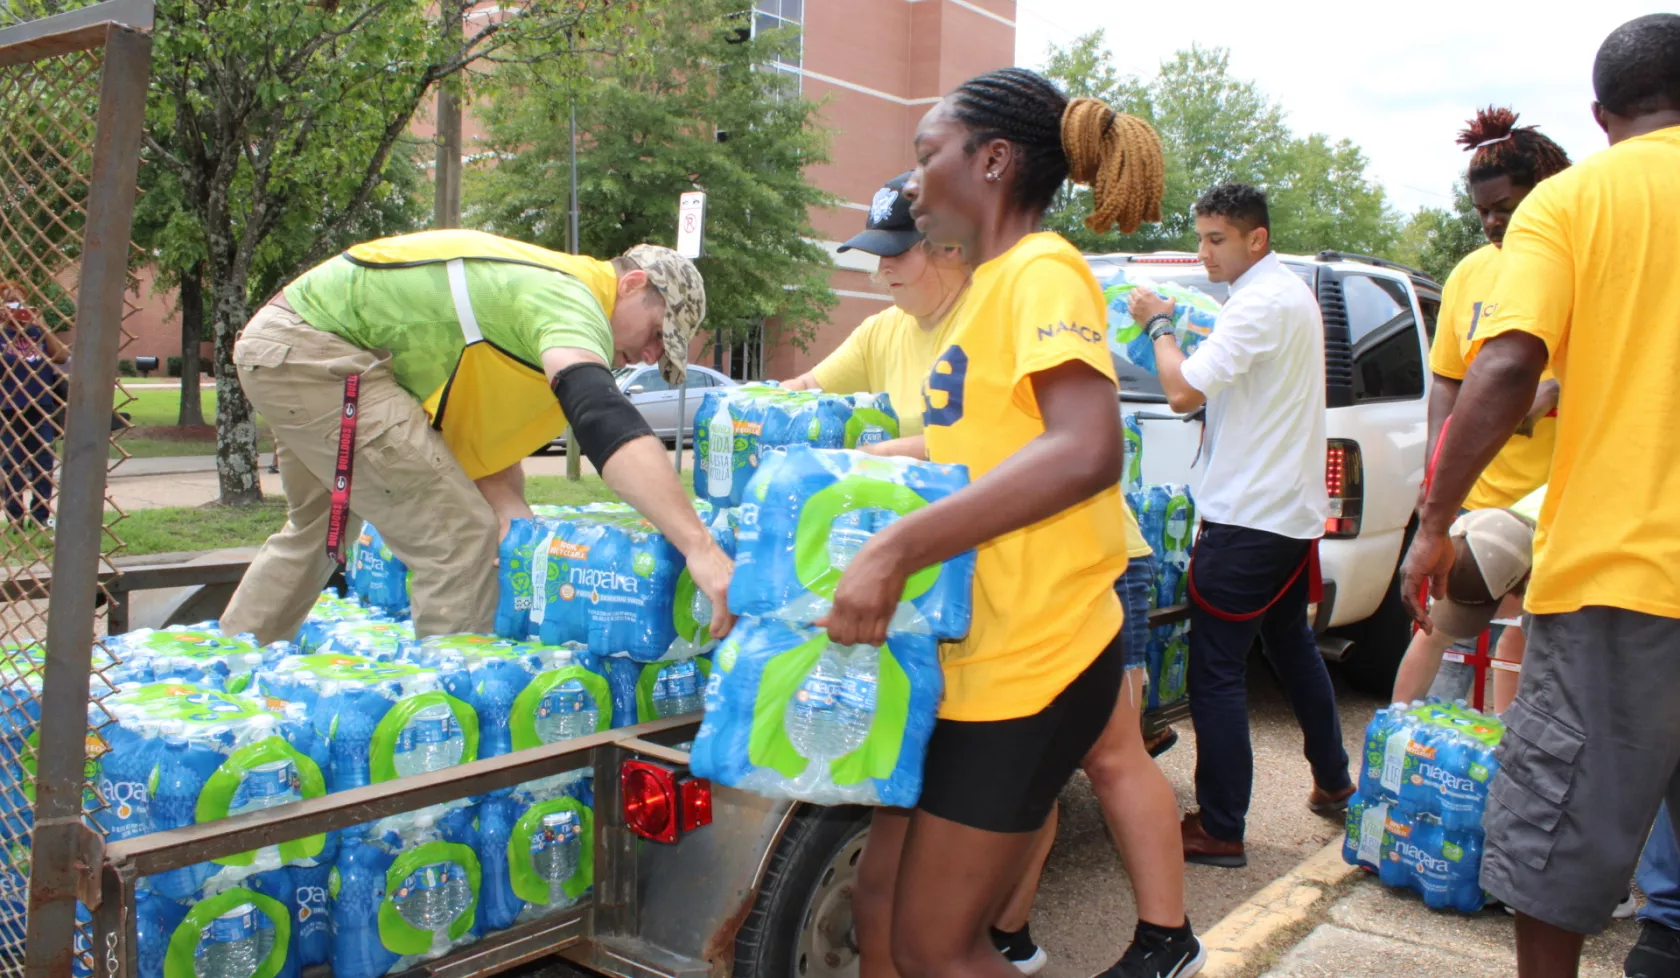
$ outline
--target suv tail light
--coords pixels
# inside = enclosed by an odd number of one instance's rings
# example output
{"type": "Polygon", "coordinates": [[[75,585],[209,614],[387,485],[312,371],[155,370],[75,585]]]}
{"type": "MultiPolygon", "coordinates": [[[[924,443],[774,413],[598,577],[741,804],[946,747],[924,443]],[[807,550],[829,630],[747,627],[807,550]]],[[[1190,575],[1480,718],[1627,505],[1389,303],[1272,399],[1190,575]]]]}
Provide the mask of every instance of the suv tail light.
{"type": "Polygon", "coordinates": [[[627,760],[621,767],[621,792],[624,818],[627,826],[639,836],[656,842],[675,843],[681,834],[710,824],[712,820],[712,790],[709,780],[679,775],[674,769],[646,760],[627,760]]]}
{"type": "Polygon", "coordinates": [[[1361,453],[1357,442],[1343,439],[1329,439],[1326,466],[1326,484],[1329,501],[1329,508],[1325,528],[1326,536],[1334,538],[1356,537],[1360,529],[1363,500],[1363,469],[1361,453]]]}

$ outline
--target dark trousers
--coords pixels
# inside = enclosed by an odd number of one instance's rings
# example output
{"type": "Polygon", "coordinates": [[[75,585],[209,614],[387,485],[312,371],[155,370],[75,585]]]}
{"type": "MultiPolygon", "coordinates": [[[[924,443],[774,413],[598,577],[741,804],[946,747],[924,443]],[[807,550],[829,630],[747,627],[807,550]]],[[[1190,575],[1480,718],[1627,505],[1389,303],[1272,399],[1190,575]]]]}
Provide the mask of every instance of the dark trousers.
{"type": "Polygon", "coordinates": [[[7,517],[13,521],[20,521],[27,515],[43,526],[47,523],[53,488],[53,470],[56,459],[54,444],[58,431],[52,415],[40,406],[33,404],[23,408],[9,408],[0,413],[0,463],[4,468],[3,492],[7,517]]]}
{"type": "MultiPolygon", "coordinates": [[[[1327,790],[1345,789],[1351,782],[1333,688],[1308,622],[1308,576],[1304,571],[1267,612],[1244,621],[1224,620],[1192,601],[1188,678],[1191,714],[1197,739],[1196,790],[1203,828],[1216,839],[1241,840],[1252,791],[1253,764],[1247,703],[1246,662],[1256,637],[1262,638],[1264,652],[1282,683],[1305,739],[1305,753],[1318,786],[1327,790]]],[[[1190,568],[1199,597],[1226,614],[1247,614],[1266,606],[1302,564],[1311,543],[1267,532],[1204,521],[1190,568]]]]}

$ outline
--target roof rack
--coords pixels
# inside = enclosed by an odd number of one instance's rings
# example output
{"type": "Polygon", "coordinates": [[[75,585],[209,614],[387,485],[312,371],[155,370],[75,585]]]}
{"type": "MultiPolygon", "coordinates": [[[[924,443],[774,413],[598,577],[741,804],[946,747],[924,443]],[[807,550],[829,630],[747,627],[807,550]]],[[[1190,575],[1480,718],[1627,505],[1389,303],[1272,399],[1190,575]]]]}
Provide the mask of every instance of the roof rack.
{"type": "Polygon", "coordinates": [[[1356,261],[1383,268],[1387,268],[1404,272],[1413,277],[1437,284],[1431,275],[1423,270],[1390,260],[1364,254],[1331,250],[1323,250],[1316,257],[1322,261],[1356,261]]]}

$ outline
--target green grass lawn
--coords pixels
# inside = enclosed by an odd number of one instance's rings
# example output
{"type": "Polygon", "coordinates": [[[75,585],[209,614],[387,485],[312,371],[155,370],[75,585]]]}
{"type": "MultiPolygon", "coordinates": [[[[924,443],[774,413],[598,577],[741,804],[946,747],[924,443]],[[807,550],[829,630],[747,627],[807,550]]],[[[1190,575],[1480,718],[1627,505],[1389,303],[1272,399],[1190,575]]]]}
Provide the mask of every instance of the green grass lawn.
{"type": "MultiPolygon", "coordinates": [[[[113,527],[111,531],[125,543],[120,555],[132,556],[259,545],[285,522],[286,508],[284,498],[275,495],[256,507],[164,507],[135,510],[113,527]]],[[[527,480],[527,498],[534,504],[571,505],[610,501],[618,498],[597,475],[585,475],[576,484],[562,477],[532,477],[527,480]]],[[[37,559],[49,562],[52,551],[51,534],[45,531],[26,532],[10,526],[4,532],[3,554],[6,564],[27,564],[37,559]]],[[[684,483],[692,495],[691,477],[685,472],[684,483]]],[[[107,526],[116,514],[107,511],[107,526]]]]}
{"type": "MultiPolygon", "coordinates": [[[[120,403],[122,395],[118,394],[117,411],[128,414],[132,425],[139,427],[176,425],[179,417],[180,397],[179,388],[169,389],[142,389],[131,392],[134,399],[126,404],[120,403]]],[[[217,405],[217,394],[212,388],[202,391],[202,408],[207,423],[213,424],[217,405]]]]}

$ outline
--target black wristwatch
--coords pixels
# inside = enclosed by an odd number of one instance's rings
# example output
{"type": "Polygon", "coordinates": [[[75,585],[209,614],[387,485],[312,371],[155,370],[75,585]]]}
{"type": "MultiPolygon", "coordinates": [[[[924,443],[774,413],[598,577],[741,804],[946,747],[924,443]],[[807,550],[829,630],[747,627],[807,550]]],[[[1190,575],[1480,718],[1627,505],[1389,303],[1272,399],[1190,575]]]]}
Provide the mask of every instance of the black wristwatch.
{"type": "Polygon", "coordinates": [[[1172,333],[1175,325],[1173,317],[1166,314],[1158,314],[1149,318],[1145,325],[1145,330],[1152,342],[1172,333]]]}

